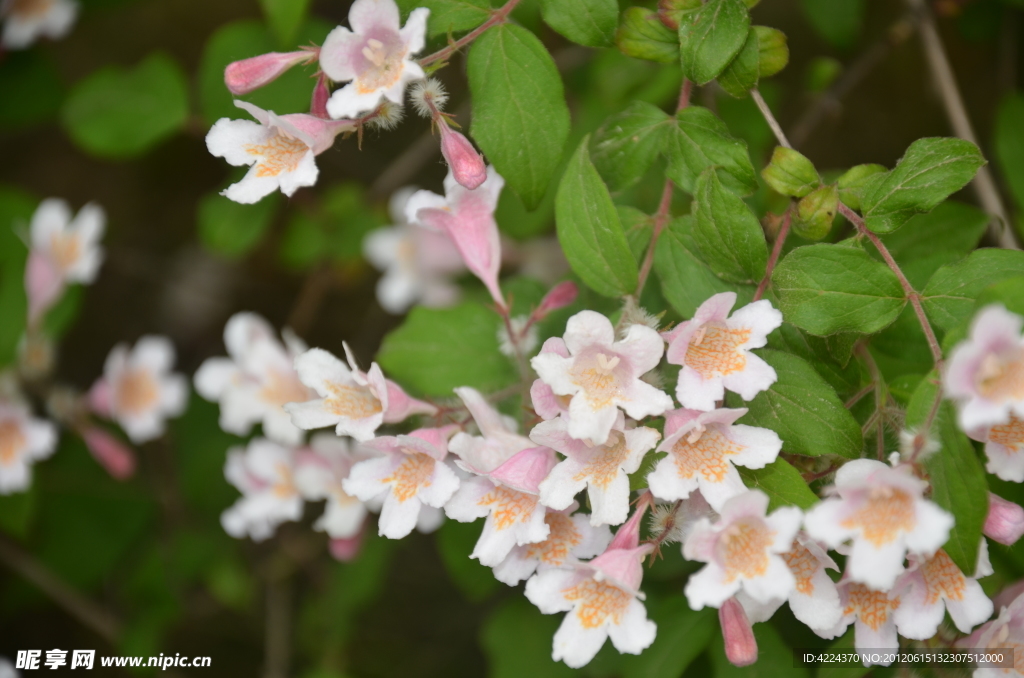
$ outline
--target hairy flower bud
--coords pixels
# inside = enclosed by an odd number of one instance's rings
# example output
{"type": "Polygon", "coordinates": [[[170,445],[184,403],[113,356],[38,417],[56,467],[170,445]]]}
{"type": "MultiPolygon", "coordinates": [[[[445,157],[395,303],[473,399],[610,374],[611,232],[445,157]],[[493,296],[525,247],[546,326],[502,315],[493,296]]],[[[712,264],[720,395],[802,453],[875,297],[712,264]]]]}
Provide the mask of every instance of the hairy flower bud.
{"type": "Polygon", "coordinates": [[[486,164],[466,137],[460,133],[452,130],[445,124],[441,124],[441,147],[442,153],[451,170],[454,177],[459,184],[470,190],[478,188],[487,178],[486,164]]]}
{"type": "Polygon", "coordinates": [[[733,665],[740,667],[751,665],[756,662],[758,655],[758,649],[751,625],[743,608],[736,598],[732,597],[725,601],[719,609],[719,619],[723,633],[726,656],[733,665]]]}
{"type": "Polygon", "coordinates": [[[989,508],[983,529],[984,534],[995,541],[1005,545],[1012,545],[1019,540],[1024,533],[1024,508],[1012,502],[1006,500],[992,493],[989,493],[989,508]]]}
{"type": "Polygon", "coordinates": [[[578,287],[573,281],[564,281],[555,286],[545,295],[540,304],[534,312],[534,316],[537,320],[545,317],[550,313],[565,307],[573,303],[576,299],[578,295],[578,287]]]}
{"type": "Polygon", "coordinates": [[[286,71],[310,57],[310,53],[306,50],[286,53],[269,53],[231,63],[225,68],[225,83],[230,92],[235,95],[243,95],[251,92],[275,80],[286,71]]]}
{"type": "Polygon", "coordinates": [[[115,479],[122,480],[129,478],[135,473],[136,461],[132,450],[113,436],[97,426],[82,430],[82,436],[89,450],[98,463],[115,479]]]}
{"type": "Polygon", "coordinates": [[[330,92],[327,76],[321,72],[317,78],[317,82],[313,90],[311,101],[310,114],[318,118],[329,119],[330,117],[327,111],[327,102],[330,96],[330,92]]]}

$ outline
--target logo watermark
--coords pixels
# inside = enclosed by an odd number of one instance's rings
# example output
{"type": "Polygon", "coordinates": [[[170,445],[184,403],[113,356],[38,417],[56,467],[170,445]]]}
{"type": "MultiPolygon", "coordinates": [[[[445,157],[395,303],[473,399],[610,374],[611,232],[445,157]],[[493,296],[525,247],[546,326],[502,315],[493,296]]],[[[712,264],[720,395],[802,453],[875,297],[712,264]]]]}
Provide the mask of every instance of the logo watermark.
{"type": "Polygon", "coordinates": [[[59,649],[45,650],[18,650],[16,657],[15,668],[25,670],[39,670],[65,668],[91,670],[96,666],[105,667],[153,667],[165,670],[172,668],[207,668],[212,666],[212,659],[208,656],[184,656],[180,654],[143,657],[134,656],[100,656],[97,661],[96,650],[74,650],[70,651],[59,649]]]}

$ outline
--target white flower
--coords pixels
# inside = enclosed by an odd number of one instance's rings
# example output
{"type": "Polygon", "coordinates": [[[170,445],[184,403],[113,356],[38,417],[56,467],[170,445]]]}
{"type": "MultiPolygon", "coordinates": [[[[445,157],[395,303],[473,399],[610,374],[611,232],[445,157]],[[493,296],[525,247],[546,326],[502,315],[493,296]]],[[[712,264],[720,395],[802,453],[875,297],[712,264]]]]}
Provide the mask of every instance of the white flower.
{"type": "Polygon", "coordinates": [[[130,349],[124,344],[116,345],[106,360],[103,377],[91,388],[90,401],[95,411],[116,421],[124,430],[132,441],[137,444],[159,437],[164,432],[166,419],[176,417],[183,413],[187,405],[188,387],[186,377],[171,372],[175,359],[175,350],[169,339],[159,336],[144,336],[130,349]]]}
{"type": "Polygon", "coordinates": [[[986,470],[1003,480],[1018,482],[1024,482],[1024,418],[1011,413],[1007,422],[968,430],[968,434],[971,438],[985,443],[985,451],[987,459],[986,470]]]}
{"type": "Polygon", "coordinates": [[[559,463],[540,484],[540,501],[553,509],[564,509],[571,505],[576,494],[586,488],[593,512],[590,517],[592,525],[618,525],[626,520],[629,510],[629,474],[636,472],[648,451],[652,449],[660,438],[658,431],[649,427],[626,428],[622,414],[604,445],[595,445],[570,437],[565,419],[557,418],[538,424],[531,433],[531,438],[535,443],[549,447],[565,455],[567,459],[559,463]]]}
{"type": "Polygon", "coordinates": [[[788,598],[797,583],[782,555],[790,550],[803,516],[796,507],[782,507],[767,516],[768,496],[758,490],[749,490],[725,502],[722,508],[720,520],[713,524],[703,517],[693,528],[683,547],[683,557],[708,563],[703,569],[690,577],[684,590],[691,608],[698,610],[706,606],[718,607],[742,588],[752,599],[760,603],[788,598]]]}
{"type": "Polygon", "coordinates": [[[305,430],[334,426],[338,435],[349,435],[360,441],[370,440],[381,423],[399,423],[412,414],[432,414],[437,411],[432,405],[409,397],[398,385],[385,379],[378,365],[372,362],[369,372],[360,371],[347,344],[343,344],[348,362],[347,366],[327,351],[320,349],[311,349],[295,358],[295,368],[302,383],[316,391],[322,398],[305,402],[295,402],[285,405],[285,409],[290,415],[295,426],[305,430]]]}
{"type": "Polygon", "coordinates": [[[428,307],[441,307],[450,305],[458,299],[461,290],[449,280],[452,276],[466,269],[454,244],[447,235],[406,221],[405,206],[412,193],[412,188],[395,193],[391,201],[392,226],[375,230],[368,234],[363,241],[363,253],[373,266],[384,272],[376,287],[378,301],[384,309],[393,314],[405,313],[417,301],[428,307]]]}
{"type": "Polygon", "coordinates": [[[548,510],[544,519],[549,529],[547,538],[540,542],[515,546],[504,560],[493,568],[494,575],[501,582],[514,586],[537,572],[574,563],[581,559],[594,557],[603,551],[611,540],[612,536],[608,526],[593,526],[585,513],[573,513],[579,505],[574,503],[564,511],[548,510]]]}
{"type": "Polygon", "coordinates": [[[302,441],[303,431],[292,424],[290,416],[283,407],[288,402],[303,402],[315,398],[315,393],[301,383],[293,365],[294,358],[307,349],[296,338],[286,336],[287,347],[281,344],[268,322],[254,313],[237,313],[225,324],[224,341],[230,358],[207,358],[195,374],[194,381],[197,392],[205,398],[220,403],[220,426],[227,432],[242,436],[247,435],[255,423],[261,423],[266,437],[286,445],[297,445],[302,441]]]}
{"type": "Polygon", "coordinates": [[[482,436],[473,436],[461,431],[452,438],[449,448],[459,459],[457,465],[468,472],[479,475],[485,475],[491,473],[518,453],[536,446],[530,439],[516,433],[514,421],[504,417],[488,404],[485,397],[477,391],[469,387],[460,387],[455,390],[472,416],[482,436]]]}
{"type": "Polygon", "coordinates": [[[976,669],[973,674],[974,678],[1002,678],[1015,675],[1019,676],[1024,675],[1024,594],[1014,599],[1009,605],[1002,607],[997,618],[985,624],[970,635],[958,642],[956,646],[969,648],[981,651],[1010,650],[1013,654],[1013,668],[1003,668],[989,667],[976,669]]]}
{"type": "Polygon", "coordinates": [[[989,305],[977,314],[971,325],[969,338],[957,345],[951,353],[944,381],[945,394],[959,403],[959,425],[966,431],[1009,423],[1013,414],[1024,419],[1024,339],[1021,335],[1024,318],[1008,311],[1001,305],[989,305]]]}
{"type": "Polygon", "coordinates": [[[693,318],[663,335],[669,344],[666,356],[669,363],[682,366],[677,383],[676,397],[685,409],[711,410],[727,389],[749,401],[758,393],[770,387],[778,379],[774,369],[749,350],[765,346],[768,335],[782,324],[782,315],[767,299],[754,302],[729,315],[736,301],[735,292],[725,292],[712,296],[697,309],[693,318]]]}
{"type": "Polygon", "coordinates": [[[673,410],[666,414],[665,439],[657,450],[669,453],[647,477],[650,490],[658,497],[665,500],[685,499],[698,488],[713,508],[720,510],[727,500],[746,491],[735,465],[758,469],[776,460],[783,443],[777,434],[769,429],[732,423],[747,413],[747,408],[729,409],[724,408],[706,412],[684,409],[673,410]]]}
{"type": "Polygon", "coordinates": [[[570,436],[602,445],[606,442],[621,409],[632,418],[637,419],[660,414],[672,407],[672,399],[666,394],[639,378],[657,366],[663,354],[664,344],[656,331],[643,325],[631,325],[622,341],[616,341],[612,324],[604,315],[591,311],[582,311],[569,319],[563,339],[569,354],[568,359],[555,352],[542,352],[530,361],[542,381],[548,384],[555,395],[570,396],[568,432],[570,436]]]}
{"type": "Polygon", "coordinates": [[[929,556],[945,543],[954,521],[951,515],[921,496],[928,483],[913,476],[909,466],[890,467],[884,463],[868,459],[858,459],[846,463],[835,475],[835,490],[839,497],[826,499],[807,512],[805,528],[811,537],[835,548],[852,538],[852,548],[847,561],[846,573],[852,580],[877,589],[889,590],[904,569],[903,563],[906,553],[929,556]]]}
{"type": "Polygon", "coordinates": [[[819,634],[828,637],[835,637],[842,634],[851,622],[855,624],[855,649],[866,652],[862,655],[862,663],[866,666],[876,664],[888,666],[892,660],[885,661],[887,653],[891,658],[892,653],[898,650],[899,646],[894,613],[901,607],[900,596],[887,590],[874,590],[863,584],[845,577],[837,585],[844,616],[833,630],[827,634],[819,634]],[[868,658],[874,655],[881,660],[876,662],[868,658]]]}
{"type": "Polygon", "coordinates": [[[380,534],[393,539],[405,538],[417,525],[422,507],[442,508],[460,486],[459,478],[444,461],[448,451],[447,439],[451,431],[447,429],[419,429],[408,435],[378,437],[366,443],[367,447],[379,452],[382,456],[355,464],[342,484],[345,492],[366,501],[385,495],[378,525],[380,534]]]}
{"type": "Polygon", "coordinates": [[[220,118],[207,134],[206,141],[209,152],[214,156],[223,157],[232,165],[239,166],[251,165],[250,169],[242,180],[228,187],[222,194],[235,202],[253,204],[277,189],[289,197],[300,187],[315,185],[318,174],[314,156],[331,147],[337,134],[355,128],[349,120],[330,121],[305,114],[291,114],[280,116],[243,101],[235,101],[235,105],[249,112],[258,122],[220,118]]]}
{"type": "Polygon", "coordinates": [[[238,447],[230,449],[225,467],[225,475],[228,481],[243,493],[243,497],[221,515],[221,523],[227,533],[236,538],[250,537],[256,541],[262,541],[272,536],[278,525],[284,522],[298,520],[302,517],[303,500],[294,484],[295,450],[261,438],[254,438],[244,450],[238,447]]]}
{"type": "Polygon", "coordinates": [[[350,83],[334,92],[327,104],[327,110],[333,118],[348,118],[373,109],[385,98],[397,104],[402,104],[406,83],[425,78],[424,70],[410,57],[424,48],[428,10],[424,8],[415,9],[409,16],[405,27],[400,26],[399,8],[393,0],[357,0],[350,6],[349,19],[351,30],[338,25],[327,37],[320,51],[320,66],[332,81],[350,83]]]}
{"type": "Polygon", "coordinates": [[[0,496],[28,489],[31,482],[31,465],[36,461],[50,456],[55,450],[57,439],[56,427],[49,421],[33,418],[28,408],[22,405],[0,401],[0,496]]]}
{"type": "Polygon", "coordinates": [[[43,36],[55,39],[61,38],[67,34],[76,19],[79,7],[78,3],[71,0],[3,0],[0,4],[0,20],[3,20],[3,31],[0,37],[0,48],[11,50],[24,49],[34,43],[38,38],[43,36]]]}
{"type": "Polygon", "coordinates": [[[355,464],[373,456],[359,450],[353,451],[347,440],[328,433],[319,433],[312,436],[310,443],[311,451],[299,456],[294,476],[296,487],[303,498],[310,501],[327,500],[325,511],[314,525],[315,530],[326,532],[332,539],[350,539],[359,534],[368,512],[364,502],[344,491],[342,484],[355,464]]]}

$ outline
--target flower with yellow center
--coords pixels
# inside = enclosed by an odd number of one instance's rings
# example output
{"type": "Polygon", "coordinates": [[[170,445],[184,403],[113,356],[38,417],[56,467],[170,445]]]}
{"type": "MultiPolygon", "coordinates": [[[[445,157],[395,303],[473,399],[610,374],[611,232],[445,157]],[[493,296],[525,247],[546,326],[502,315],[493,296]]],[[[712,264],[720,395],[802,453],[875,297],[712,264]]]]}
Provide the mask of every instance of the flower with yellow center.
{"type": "Polygon", "coordinates": [[[992,573],[985,541],[982,538],[976,571],[969,574],[962,572],[945,551],[940,549],[930,557],[911,557],[911,566],[898,582],[895,592],[901,597],[901,604],[894,615],[899,633],[905,637],[918,640],[925,640],[934,636],[947,611],[957,628],[963,633],[968,633],[977,625],[987,620],[993,612],[993,603],[985,594],[977,580],[992,573]]]}
{"type": "Polygon", "coordinates": [[[0,496],[26,490],[31,482],[31,467],[34,462],[50,456],[56,447],[57,437],[56,427],[50,422],[32,417],[28,408],[23,405],[0,401],[0,496]]]}
{"type": "Polygon", "coordinates": [[[227,533],[236,538],[249,537],[256,541],[262,541],[273,535],[278,525],[284,522],[299,520],[302,515],[303,499],[295,484],[296,450],[262,438],[254,438],[245,449],[235,448],[229,451],[225,469],[225,477],[244,495],[222,514],[221,523],[227,533]]]}
{"type": "Polygon", "coordinates": [[[514,547],[503,561],[493,568],[495,578],[513,587],[538,572],[571,564],[585,558],[596,556],[604,550],[613,536],[607,526],[593,526],[585,513],[574,513],[579,506],[575,502],[563,511],[547,510],[544,520],[549,528],[548,536],[542,541],[514,547]]]}

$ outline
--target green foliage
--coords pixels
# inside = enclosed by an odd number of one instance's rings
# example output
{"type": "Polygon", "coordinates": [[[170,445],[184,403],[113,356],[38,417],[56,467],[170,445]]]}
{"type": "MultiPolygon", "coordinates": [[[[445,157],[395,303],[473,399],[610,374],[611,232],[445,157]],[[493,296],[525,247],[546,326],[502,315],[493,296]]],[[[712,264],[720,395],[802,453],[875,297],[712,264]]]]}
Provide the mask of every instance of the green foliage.
{"type": "Polygon", "coordinates": [[[797,469],[783,459],[780,458],[760,469],[738,468],[744,482],[748,488],[762,490],[769,498],[769,510],[772,511],[781,506],[797,506],[805,511],[818,502],[818,498],[810,488],[797,469]]]}
{"type": "MultiPolygon", "coordinates": [[[[988,488],[984,470],[971,442],[957,426],[955,410],[950,402],[941,402],[931,432],[941,445],[940,450],[925,458],[924,462],[932,487],[931,499],[942,508],[951,513],[956,521],[943,548],[960,569],[969,576],[975,571],[983,527],[988,510],[988,488]]],[[[907,411],[907,426],[913,429],[924,425],[939,393],[934,373],[921,381],[910,401],[907,411]]]]}
{"type": "MultiPolygon", "coordinates": [[[[809,456],[834,455],[849,458],[859,458],[863,445],[861,428],[831,387],[805,360],[794,355],[770,349],[759,351],[759,356],[775,369],[778,379],[769,389],[759,394],[746,405],[750,411],[741,419],[742,423],[769,428],[777,432],[782,439],[784,452],[809,456]]],[[[728,407],[743,407],[743,401],[735,394],[727,393],[728,407]]]]}
{"type": "Polygon", "coordinates": [[[573,270],[589,287],[606,296],[620,296],[632,292],[638,283],[637,263],[631,252],[616,210],[607,189],[590,159],[588,149],[588,138],[584,138],[565,170],[556,197],[556,224],[559,241],[573,270]]]}
{"type": "Polygon", "coordinates": [[[158,52],[151,54],[132,69],[110,66],[99,69],[76,84],[64,104],[61,114],[62,122],[69,135],[84,150],[100,157],[127,158],[141,155],[185,125],[189,112],[187,81],[181,67],[169,56],[158,52]]]}
{"type": "Polygon", "coordinates": [[[943,330],[948,330],[965,321],[971,314],[975,300],[985,288],[1003,280],[1024,275],[1024,253],[1018,250],[980,249],[959,262],[941,267],[932,277],[922,292],[924,310],[932,323],[943,330]]]}
{"type": "Polygon", "coordinates": [[[741,50],[718,77],[718,84],[730,95],[739,98],[746,96],[750,90],[756,87],[760,73],[759,67],[761,56],[758,34],[754,27],[751,27],[741,50]]]}
{"type": "Polygon", "coordinates": [[[665,63],[673,63],[679,59],[679,42],[677,34],[666,27],[659,18],[657,12],[641,7],[629,7],[621,14],[620,23],[615,36],[615,44],[623,54],[636,58],[665,63]]]}
{"type": "Polygon", "coordinates": [[[553,29],[568,39],[579,44],[591,47],[603,47],[611,45],[614,38],[618,20],[618,4],[616,0],[541,0],[541,11],[544,21],[553,29]]]}
{"type": "Polygon", "coordinates": [[[479,521],[464,523],[452,520],[446,520],[437,533],[436,542],[439,553],[451,580],[469,601],[478,602],[485,600],[502,585],[495,577],[491,569],[470,558],[472,552],[482,529],[482,525],[479,521]]]}
{"type": "Polygon", "coordinates": [[[575,675],[574,671],[560,662],[551,661],[552,638],[560,623],[561,615],[543,615],[520,595],[508,599],[491,614],[481,627],[480,643],[488,660],[490,678],[558,678],[575,675]]]}
{"type": "Polygon", "coordinates": [[[686,192],[696,194],[697,179],[709,168],[715,167],[718,178],[723,186],[740,195],[750,194],[757,189],[757,180],[745,142],[732,136],[725,124],[706,108],[692,106],[684,109],[677,114],[678,125],[669,127],[665,153],[668,160],[667,176],[686,192]]]}
{"type": "Polygon", "coordinates": [[[468,60],[468,74],[474,109],[470,133],[491,162],[529,209],[535,209],[543,197],[557,169],[569,131],[569,112],[565,100],[562,82],[551,56],[538,39],[526,29],[510,24],[502,24],[489,29],[470,48],[468,60]]]}
{"type": "Polygon", "coordinates": [[[1019,208],[1024,208],[1024,96],[1017,92],[1010,92],[1000,102],[996,117],[994,136],[994,151],[1002,174],[1019,208]]]}
{"type": "Polygon", "coordinates": [[[816,189],[801,199],[797,206],[796,218],[793,223],[794,233],[808,240],[820,240],[826,237],[831,230],[832,224],[838,210],[839,196],[836,184],[829,184],[816,189]]]}
{"type": "Polygon", "coordinates": [[[396,0],[403,15],[407,15],[416,8],[423,7],[430,9],[427,25],[428,36],[432,38],[445,35],[449,33],[458,33],[470,30],[484,23],[489,18],[492,6],[490,0],[396,0]]]}
{"type": "Polygon", "coordinates": [[[385,219],[368,204],[364,190],[361,186],[346,183],[333,186],[324,192],[320,203],[293,211],[282,240],[280,254],[284,264],[295,269],[307,269],[324,262],[346,263],[357,260],[361,257],[363,239],[371,230],[385,225],[385,219]]]}
{"type": "Polygon", "coordinates": [[[803,0],[802,4],[805,12],[811,24],[819,34],[834,46],[844,48],[850,47],[855,43],[859,36],[866,8],[864,0],[803,0]]]}
{"type": "Polygon", "coordinates": [[[764,277],[768,254],[763,232],[757,219],[743,201],[737,196],[724,188],[715,170],[711,167],[700,176],[695,187],[693,211],[696,217],[694,240],[700,251],[703,259],[717,276],[733,282],[756,283],[764,277]]]}
{"type": "Polygon", "coordinates": [[[648,599],[648,617],[657,624],[658,631],[654,643],[639,655],[623,655],[622,660],[622,678],[678,678],[711,641],[716,627],[715,612],[709,608],[693,611],[682,596],[669,596],[648,599]]]}
{"type": "Polygon", "coordinates": [[[850,352],[849,346],[858,335],[852,334],[839,334],[821,338],[806,333],[788,322],[784,322],[780,328],[769,336],[768,346],[775,349],[784,350],[804,359],[840,394],[851,392],[859,386],[859,373],[856,365],[849,362],[850,352]]]}
{"type": "Polygon", "coordinates": [[[593,135],[590,145],[590,154],[593,164],[607,181],[612,190],[622,190],[636,183],[648,170],[664,147],[665,137],[669,133],[670,117],[654,105],[636,100],[622,112],[606,120],[593,135]]]}
{"type": "Polygon", "coordinates": [[[969,182],[985,161],[978,148],[971,142],[955,138],[925,138],[914,141],[892,171],[873,175],[864,185],[861,200],[862,211],[867,227],[877,233],[889,233],[900,227],[915,214],[930,211],[969,182]]]}
{"type": "Polygon", "coordinates": [[[247,205],[234,202],[218,194],[213,193],[205,195],[199,202],[197,217],[198,233],[203,244],[210,250],[227,258],[240,258],[247,254],[258,244],[270,225],[280,203],[280,196],[273,194],[255,204],[247,205]]]}
{"type": "Polygon", "coordinates": [[[685,76],[702,86],[719,76],[738,54],[747,40],[750,18],[747,8],[742,0],[709,0],[702,8],[688,17],[688,21],[680,24],[679,33],[681,65],[685,76]]]}
{"type": "Polygon", "coordinates": [[[513,383],[516,377],[514,366],[498,349],[497,334],[500,322],[497,314],[481,304],[466,302],[448,309],[413,308],[403,325],[385,337],[377,360],[389,377],[419,393],[430,396],[451,396],[455,387],[470,386],[486,392],[496,390],[513,383]]]}
{"type": "Polygon", "coordinates": [[[296,33],[306,17],[311,0],[259,0],[260,5],[266,17],[267,22],[274,33],[280,46],[291,50],[296,33]]]}
{"type": "Polygon", "coordinates": [[[853,209],[861,209],[861,198],[864,187],[868,180],[875,175],[888,172],[884,166],[877,164],[863,164],[854,166],[840,176],[837,181],[841,201],[853,209]]]}
{"type": "Polygon", "coordinates": [[[779,297],[779,306],[788,321],[816,335],[822,336],[844,331],[852,331],[869,334],[879,331],[895,320],[906,302],[901,285],[893,272],[859,248],[822,244],[796,248],[780,262],[772,275],[773,287],[779,297]]]}
{"type": "Polygon", "coordinates": [[[774,190],[782,195],[787,196],[801,198],[809,194],[821,185],[821,180],[813,165],[804,155],[792,149],[781,146],[776,146],[769,164],[761,173],[767,184],[774,190]]]}
{"type": "Polygon", "coordinates": [[[915,216],[901,228],[893,233],[881,236],[881,240],[916,288],[922,288],[938,267],[957,260],[967,255],[975,248],[982,237],[989,221],[989,216],[976,207],[953,201],[946,201],[929,213],[915,216]],[[917,273],[924,273],[923,279],[915,280],[917,273]]]}

